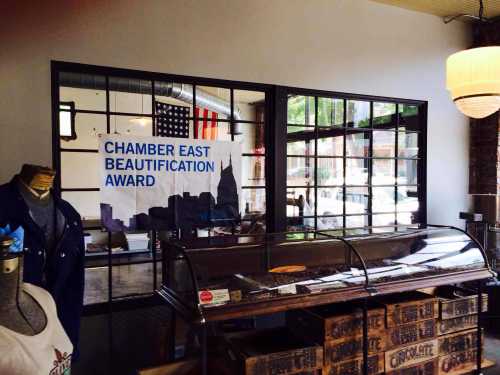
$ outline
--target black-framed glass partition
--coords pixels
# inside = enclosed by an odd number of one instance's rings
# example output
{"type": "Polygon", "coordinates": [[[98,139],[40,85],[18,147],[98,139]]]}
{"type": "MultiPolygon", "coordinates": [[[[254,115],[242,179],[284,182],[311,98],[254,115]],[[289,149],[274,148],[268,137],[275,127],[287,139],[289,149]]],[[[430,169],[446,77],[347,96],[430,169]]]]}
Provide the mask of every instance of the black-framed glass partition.
{"type": "Polygon", "coordinates": [[[235,234],[255,234],[274,231],[330,230],[343,235],[358,233],[388,231],[425,222],[425,204],[426,102],[293,88],[264,84],[222,80],[59,62],[52,62],[53,165],[57,172],[55,191],[75,207],[83,218],[86,250],[86,306],[152,295],[161,276],[156,237],[150,232],[108,233],[101,227],[99,202],[98,134],[109,134],[170,137],[240,142],[242,151],[242,192],[239,204],[242,219],[232,228],[212,226],[197,229],[196,236],[201,237],[235,234]],[[172,113],[180,115],[179,122],[171,125],[172,113]]]}

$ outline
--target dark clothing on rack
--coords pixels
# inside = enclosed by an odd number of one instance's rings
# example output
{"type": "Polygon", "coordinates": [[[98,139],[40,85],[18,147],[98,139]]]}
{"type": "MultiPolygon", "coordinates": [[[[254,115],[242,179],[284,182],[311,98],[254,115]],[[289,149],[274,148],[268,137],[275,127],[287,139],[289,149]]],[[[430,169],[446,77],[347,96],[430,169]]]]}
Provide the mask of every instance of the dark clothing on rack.
{"type": "MultiPolygon", "coordinates": [[[[73,357],[78,358],[78,347],[80,320],[83,304],[84,280],[84,245],[82,225],[80,216],[74,208],[67,202],[53,195],[53,206],[56,212],[60,211],[65,224],[59,237],[54,233],[54,245],[52,251],[48,251],[46,234],[34,220],[19,188],[15,177],[11,182],[0,186],[0,226],[10,225],[13,230],[22,225],[24,229],[24,281],[44,288],[50,292],[56,303],[59,318],[75,348],[73,357]]],[[[52,228],[59,228],[58,214],[52,228]]]]}

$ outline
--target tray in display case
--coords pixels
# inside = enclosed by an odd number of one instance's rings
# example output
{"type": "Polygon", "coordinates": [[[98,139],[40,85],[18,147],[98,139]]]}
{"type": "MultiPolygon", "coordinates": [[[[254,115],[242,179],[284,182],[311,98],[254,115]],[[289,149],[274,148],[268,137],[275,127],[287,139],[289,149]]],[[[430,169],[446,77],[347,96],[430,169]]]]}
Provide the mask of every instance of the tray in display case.
{"type": "Polygon", "coordinates": [[[192,240],[163,242],[163,282],[158,294],[192,321],[214,321],[276,312],[357,299],[378,294],[386,294],[495,277],[489,266],[483,249],[473,238],[459,229],[448,227],[427,226],[393,233],[367,235],[352,237],[336,237],[321,231],[299,234],[282,233],[217,237],[192,240]]]}

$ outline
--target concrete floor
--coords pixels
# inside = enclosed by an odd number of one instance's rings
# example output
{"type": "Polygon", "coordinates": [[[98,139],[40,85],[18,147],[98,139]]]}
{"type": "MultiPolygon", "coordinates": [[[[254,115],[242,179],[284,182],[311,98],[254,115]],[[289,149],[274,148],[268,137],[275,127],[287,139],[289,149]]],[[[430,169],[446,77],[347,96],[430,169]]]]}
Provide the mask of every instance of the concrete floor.
{"type": "Polygon", "coordinates": [[[485,354],[487,359],[493,360],[497,363],[495,366],[485,370],[483,372],[484,375],[500,375],[500,336],[487,335],[485,345],[485,354]]]}

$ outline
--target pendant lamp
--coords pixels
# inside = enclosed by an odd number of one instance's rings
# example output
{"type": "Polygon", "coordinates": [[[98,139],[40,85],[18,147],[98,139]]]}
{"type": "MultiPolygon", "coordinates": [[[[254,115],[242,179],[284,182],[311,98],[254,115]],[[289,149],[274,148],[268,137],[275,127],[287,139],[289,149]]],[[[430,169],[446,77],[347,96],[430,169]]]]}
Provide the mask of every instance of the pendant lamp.
{"type": "MultiPolygon", "coordinates": [[[[489,46],[485,47],[474,48],[453,54],[447,59],[447,87],[458,109],[464,114],[469,117],[478,119],[486,117],[494,113],[500,109],[500,46],[489,46]]],[[[481,0],[480,5],[479,20],[483,22],[483,5],[481,0]]]]}

